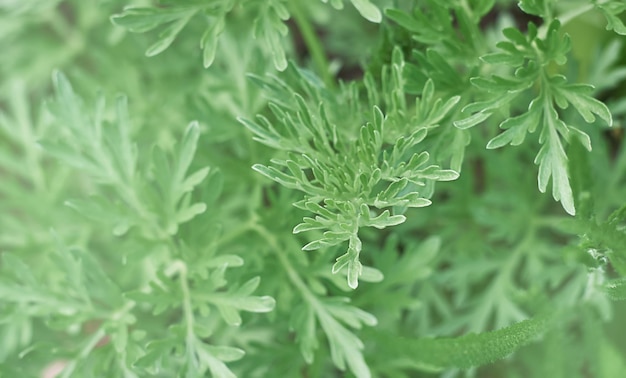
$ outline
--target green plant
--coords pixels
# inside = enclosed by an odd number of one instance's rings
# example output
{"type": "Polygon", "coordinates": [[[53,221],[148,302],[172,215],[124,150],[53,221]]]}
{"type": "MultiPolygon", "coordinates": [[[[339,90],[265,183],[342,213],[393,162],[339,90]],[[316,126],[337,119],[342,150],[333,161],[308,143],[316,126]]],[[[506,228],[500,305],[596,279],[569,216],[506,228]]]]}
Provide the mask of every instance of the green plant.
{"type": "Polygon", "coordinates": [[[100,0],[94,4],[76,0],[26,0],[0,3],[0,195],[0,377],[328,377],[504,376],[509,377],[621,377],[626,369],[623,317],[626,294],[626,145],[623,141],[626,94],[620,85],[626,77],[624,2],[615,0],[451,0],[445,1],[343,0],[100,0]]]}

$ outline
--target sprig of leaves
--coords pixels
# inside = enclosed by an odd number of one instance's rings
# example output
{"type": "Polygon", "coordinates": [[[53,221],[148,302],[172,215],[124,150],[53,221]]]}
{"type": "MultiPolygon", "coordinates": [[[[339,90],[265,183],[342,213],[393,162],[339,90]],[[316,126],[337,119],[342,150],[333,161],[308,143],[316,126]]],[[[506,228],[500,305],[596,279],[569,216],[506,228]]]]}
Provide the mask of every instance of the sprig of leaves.
{"type": "Polygon", "coordinates": [[[611,30],[620,35],[626,35],[626,26],[622,20],[619,15],[625,11],[626,11],[626,4],[620,1],[614,0],[610,1],[592,1],[592,3],[597,9],[601,11],[607,20],[607,24],[606,29],[611,30]]]}
{"type": "Polygon", "coordinates": [[[234,8],[235,0],[230,0],[206,2],[200,2],[191,0],[184,2],[165,2],[165,7],[128,7],[120,14],[112,17],[112,22],[132,32],[143,33],[162,27],[158,40],[145,51],[146,56],[154,56],[166,50],[174,41],[182,30],[194,17],[201,15],[205,17],[207,25],[202,36],[200,45],[203,50],[203,65],[208,68],[214,60],[218,44],[218,39],[225,26],[225,17],[234,8]]]}
{"type": "MultiPolygon", "coordinates": [[[[244,352],[237,348],[209,344],[205,339],[215,333],[196,318],[208,318],[212,307],[217,309],[226,323],[233,326],[241,325],[240,311],[269,312],[276,304],[272,297],[252,295],[261,281],[257,276],[240,285],[228,282],[225,275],[227,268],[241,266],[244,262],[239,256],[223,254],[216,257],[213,250],[205,251],[205,256],[187,247],[179,237],[180,225],[190,221],[206,211],[207,203],[193,202],[191,198],[195,187],[210,180],[214,191],[206,200],[214,201],[221,185],[219,173],[204,167],[187,174],[196,154],[200,131],[198,123],[193,121],[185,130],[174,156],[155,146],[149,155],[138,149],[131,136],[132,130],[125,97],[118,97],[114,124],[107,122],[104,97],[99,95],[94,112],[89,110],[62,73],[54,74],[55,100],[49,103],[60,133],[43,144],[48,152],[62,161],[84,172],[101,191],[92,198],[71,200],[66,203],[90,220],[112,225],[115,236],[132,235],[141,243],[149,243],[155,263],[149,265],[147,275],[133,278],[125,284],[135,288],[123,292],[93,260],[64,258],[60,264],[71,270],[64,275],[72,280],[77,302],[85,305],[76,310],[64,309],[48,294],[38,294],[31,298],[21,295],[15,299],[29,303],[46,298],[55,308],[46,310],[53,313],[68,311],[74,316],[67,320],[71,324],[102,317],[92,308],[94,302],[105,303],[115,309],[124,308],[124,318],[117,311],[102,321],[102,327],[87,340],[77,359],[68,363],[64,370],[65,377],[81,369],[94,369],[81,360],[88,359],[97,342],[106,336],[111,338],[116,357],[130,376],[152,372],[163,362],[166,370],[186,372],[187,376],[199,377],[209,370],[216,376],[235,376],[224,363],[240,359],[244,352]],[[147,328],[134,340],[128,340],[128,328],[136,322],[130,310],[152,308],[152,315],[167,318],[182,309],[183,321],[171,327],[166,336],[153,333],[147,328]],[[87,291],[86,281],[94,285],[94,293],[87,291]],[[171,361],[172,352],[179,357],[171,361]],[[133,226],[140,232],[133,235],[133,226]]],[[[24,264],[7,255],[5,267],[25,274],[24,264]]],[[[33,275],[24,275],[31,287],[35,288],[33,275]]],[[[128,260],[141,267],[141,255],[128,260]]],[[[18,292],[14,287],[7,287],[7,291],[18,292]]],[[[65,287],[66,298],[71,288],[65,287]]]]}
{"type": "MultiPolygon", "coordinates": [[[[371,120],[359,128],[358,136],[350,133],[356,125],[340,121],[339,111],[320,101],[330,94],[311,79],[306,88],[312,95],[312,102],[299,95],[283,91],[275,98],[284,100],[283,104],[277,102],[270,105],[279,128],[275,127],[265,116],[258,116],[259,123],[241,119],[245,126],[255,134],[255,139],[268,146],[288,152],[286,160],[274,159],[274,166],[254,165],[253,169],[284,186],[305,192],[306,198],[293,205],[316,214],[316,218],[304,218],[304,222],[294,228],[293,233],[317,230],[325,231],[321,237],[305,245],[302,250],[312,250],[335,245],[348,241],[348,251],[338,259],[331,270],[335,273],[347,267],[349,287],[356,288],[363,269],[359,258],[363,246],[358,234],[361,227],[374,227],[380,229],[400,224],[406,219],[402,213],[408,208],[429,206],[431,201],[420,194],[421,188],[432,184],[436,181],[449,181],[458,178],[458,173],[429,163],[429,153],[417,150],[420,142],[426,137],[429,128],[435,127],[458,98],[452,98],[446,104],[426,109],[418,105],[417,111],[419,123],[413,125],[412,135],[398,137],[387,145],[386,119],[381,110],[375,107],[371,115],[363,115],[371,120]]],[[[275,90],[288,89],[280,80],[255,78],[265,86],[275,90]]],[[[427,82],[421,103],[432,104],[434,91],[432,82],[427,82]]],[[[295,74],[306,80],[306,72],[294,70],[295,74]]],[[[339,103],[333,105],[339,109],[343,106],[339,103]]]]}
{"type": "Polygon", "coordinates": [[[321,327],[328,339],[331,351],[331,357],[335,365],[342,370],[346,370],[346,365],[356,375],[360,377],[370,377],[371,373],[364,359],[362,351],[364,343],[343,324],[356,329],[361,329],[362,324],[374,327],[377,323],[376,318],[364,311],[347,304],[348,298],[334,298],[330,300],[320,300],[310,298],[308,302],[296,308],[292,316],[291,325],[294,329],[299,330],[298,337],[301,352],[306,362],[310,364],[314,359],[314,352],[319,346],[316,335],[317,323],[321,327]]]}
{"type": "MultiPolygon", "coordinates": [[[[162,7],[144,7],[130,6],[125,8],[123,12],[112,17],[112,22],[134,33],[145,33],[160,27],[159,39],[146,49],[146,56],[154,56],[167,49],[191,20],[200,16],[205,20],[206,25],[199,45],[203,50],[203,64],[205,68],[211,66],[215,58],[223,31],[226,26],[226,20],[234,12],[246,11],[255,14],[253,26],[253,36],[261,41],[271,56],[277,69],[283,71],[287,66],[287,62],[284,43],[282,41],[289,31],[284,22],[290,18],[287,1],[283,0],[216,0],[201,2],[193,0],[183,1],[162,1],[162,7]]],[[[350,0],[356,9],[368,20],[374,22],[381,22],[382,15],[379,9],[368,0],[350,0]]],[[[330,4],[337,9],[343,9],[343,0],[331,0],[330,4]]]]}
{"type": "Polygon", "coordinates": [[[606,105],[589,95],[594,87],[578,84],[569,84],[564,76],[551,73],[551,63],[562,65],[567,61],[566,53],[572,48],[568,35],[560,37],[560,25],[558,21],[553,21],[548,28],[545,37],[541,37],[537,28],[532,22],[526,35],[514,28],[506,28],[503,33],[507,40],[496,44],[500,51],[482,56],[482,60],[489,65],[507,67],[514,72],[512,76],[493,75],[489,78],[475,77],[471,79],[472,84],[487,94],[487,99],[467,105],[463,111],[472,115],[454,122],[457,127],[466,129],[486,121],[497,111],[512,104],[522,94],[538,86],[538,93],[529,104],[527,110],[518,115],[506,119],[498,125],[505,131],[490,140],[486,147],[490,149],[500,148],[508,144],[515,146],[523,143],[527,133],[532,133],[541,125],[539,141],[542,146],[535,159],[535,164],[539,165],[538,185],[541,192],[545,192],[549,181],[552,177],[552,194],[555,200],[560,201],[567,212],[574,215],[575,211],[573,195],[569,180],[567,158],[563,142],[571,143],[574,139],[591,151],[591,142],[588,135],[575,126],[566,124],[559,116],[558,108],[565,109],[571,104],[588,124],[595,121],[595,114],[601,118],[610,126],[613,119],[606,105]]]}

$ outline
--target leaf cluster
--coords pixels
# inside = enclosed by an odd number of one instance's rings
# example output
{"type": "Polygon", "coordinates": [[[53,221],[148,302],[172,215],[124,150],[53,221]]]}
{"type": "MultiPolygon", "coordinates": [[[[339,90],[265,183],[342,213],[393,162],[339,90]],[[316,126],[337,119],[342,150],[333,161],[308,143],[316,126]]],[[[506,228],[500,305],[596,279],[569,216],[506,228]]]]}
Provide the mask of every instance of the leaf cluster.
{"type": "MultiPolygon", "coordinates": [[[[434,88],[432,82],[427,83],[417,104],[416,113],[411,119],[413,133],[393,139],[388,137],[386,117],[378,107],[374,107],[371,115],[363,114],[370,121],[358,128],[349,123],[343,123],[341,115],[329,113],[323,100],[328,94],[314,82],[307,82],[305,89],[312,98],[306,99],[297,93],[290,97],[285,84],[274,78],[272,82],[262,81],[261,85],[274,88],[274,94],[283,104],[269,102],[273,117],[281,124],[279,130],[264,116],[259,116],[259,123],[242,120],[258,141],[268,146],[287,152],[287,160],[273,159],[274,166],[254,165],[253,169],[286,187],[306,193],[305,199],[294,204],[297,208],[317,214],[315,218],[305,217],[304,222],[294,227],[294,233],[317,230],[324,231],[323,236],[305,245],[302,250],[315,250],[349,241],[348,251],[337,259],[333,267],[333,274],[347,266],[349,287],[356,288],[362,268],[359,258],[363,245],[357,233],[361,227],[373,227],[380,229],[404,223],[405,217],[402,213],[408,208],[417,208],[430,205],[431,201],[419,192],[437,181],[449,181],[458,178],[458,173],[429,163],[429,153],[418,149],[430,129],[436,127],[458,100],[455,96],[444,103],[433,103],[434,88]]],[[[349,88],[341,100],[350,103],[355,100],[349,88]]],[[[304,82],[307,73],[296,72],[304,82]]]]}

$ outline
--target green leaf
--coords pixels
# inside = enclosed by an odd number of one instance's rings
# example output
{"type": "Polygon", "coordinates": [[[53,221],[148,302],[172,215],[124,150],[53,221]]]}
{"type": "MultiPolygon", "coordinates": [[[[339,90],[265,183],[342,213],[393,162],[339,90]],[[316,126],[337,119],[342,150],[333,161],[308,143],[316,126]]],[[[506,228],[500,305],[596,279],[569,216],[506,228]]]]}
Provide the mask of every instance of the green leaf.
{"type": "Polygon", "coordinates": [[[131,32],[142,33],[150,31],[161,25],[175,21],[187,15],[190,10],[182,8],[174,9],[162,9],[151,7],[126,7],[122,14],[115,15],[111,17],[111,21],[116,25],[126,28],[131,32]]]}
{"type": "Polygon", "coordinates": [[[592,88],[591,86],[583,85],[569,84],[555,87],[557,94],[565,98],[567,102],[571,103],[574,107],[584,119],[587,123],[592,123],[596,120],[594,114],[598,115],[606,122],[608,126],[612,126],[613,122],[611,113],[606,105],[598,100],[588,95],[592,88]]]}
{"type": "Polygon", "coordinates": [[[406,219],[406,217],[402,215],[395,215],[391,216],[389,210],[386,210],[374,218],[370,218],[363,222],[363,226],[371,226],[380,229],[382,229],[390,226],[394,226],[403,223],[406,219]]]}
{"type": "Polygon", "coordinates": [[[567,167],[567,157],[560,141],[557,135],[555,129],[550,129],[550,134],[549,141],[543,145],[535,159],[535,164],[539,165],[538,181],[539,191],[545,192],[550,178],[552,178],[552,194],[555,200],[560,201],[567,212],[571,215],[575,215],[575,211],[573,195],[568,176],[567,167]]]}
{"type": "Polygon", "coordinates": [[[518,3],[519,8],[526,13],[533,15],[539,16],[543,16],[549,8],[549,2],[552,0],[520,0],[518,3]]]}
{"type": "Polygon", "coordinates": [[[541,111],[535,108],[537,103],[535,100],[530,106],[529,111],[519,116],[508,118],[500,124],[500,129],[506,130],[490,140],[487,145],[487,149],[494,149],[499,148],[508,144],[515,146],[522,144],[527,133],[535,130],[539,124],[541,119],[541,111]]]}
{"type": "Polygon", "coordinates": [[[512,54],[500,52],[496,52],[490,53],[484,55],[479,58],[486,63],[490,64],[497,65],[501,64],[511,66],[520,66],[523,62],[523,56],[518,55],[516,54],[512,54]]]}
{"type": "Polygon", "coordinates": [[[243,311],[259,313],[264,313],[272,311],[276,304],[275,299],[269,296],[255,296],[251,295],[257,288],[260,282],[260,277],[256,276],[239,287],[231,287],[227,294],[215,293],[205,296],[201,293],[192,293],[192,297],[195,295],[198,301],[205,301],[216,306],[225,322],[230,325],[235,326],[241,326],[242,320],[239,311],[243,311]]]}
{"type": "Polygon", "coordinates": [[[237,348],[222,346],[207,345],[206,348],[214,357],[222,361],[226,362],[230,362],[239,360],[246,354],[242,349],[237,348]]]}
{"type": "Polygon", "coordinates": [[[367,378],[371,377],[371,373],[363,357],[361,350],[364,347],[362,342],[352,333],[338,323],[335,319],[330,316],[321,316],[318,314],[320,324],[328,338],[330,346],[332,360],[339,369],[344,370],[347,365],[352,372],[357,376],[367,378]]]}
{"type": "Polygon", "coordinates": [[[305,222],[298,224],[298,225],[294,227],[293,232],[295,234],[302,232],[319,229],[323,229],[327,227],[327,224],[322,223],[322,222],[317,219],[315,219],[308,217],[306,217],[302,219],[305,222]]]}
{"type": "Polygon", "coordinates": [[[424,198],[419,195],[419,193],[411,193],[399,198],[397,203],[408,207],[417,208],[429,206],[433,203],[428,199],[424,198]]]}
{"type": "Polygon", "coordinates": [[[258,119],[268,126],[267,130],[263,127],[251,121],[247,120],[243,118],[238,118],[238,121],[241,123],[255,135],[254,139],[270,147],[278,149],[282,149],[282,145],[280,142],[280,135],[278,135],[274,129],[270,127],[269,122],[266,118],[259,116],[258,119]]]}
{"type": "Polygon", "coordinates": [[[165,50],[171,45],[178,35],[187,24],[194,13],[190,13],[184,17],[172,23],[162,31],[159,35],[159,39],[148,48],[145,53],[146,56],[151,57],[159,54],[165,50]]]}
{"type": "Polygon", "coordinates": [[[297,341],[300,346],[300,351],[306,363],[312,363],[314,359],[314,352],[319,347],[319,343],[316,334],[315,314],[309,306],[302,305],[293,310],[291,317],[291,328],[297,331],[297,341]]]}
{"type": "Polygon", "coordinates": [[[200,41],[200,45],[203,50],[203,64],[205,68],[210,67],[214,61],[216,53],[218,46],[220,36],[224,30],[226,24],[224,17],[218,17],[213,24],[210,25],[205,31],[200,41]]]}
{"type": "Polygon", "coordinates": [[[617,1],[609,1],[604,4],[597,4],[596,7],[603,13],[607,20],[606,30],[612,30],[616,33],[622,35],[626,35],[626,26],[622,20],[618,15],[625,11],[626,11],[626,5],[621,2],[617,1]]]}
{"type": "Polygon", "coordinates": [[[454,121],[454,125],[458,128],[464,130],[472,127],[487,120],[490,117],[492,113],[488,112],[478,112],[464,119],[454,121]]]}
{"type": "Polygon", "coordinates": [[[206,204],[202,203],[196,203],[185,208],[179,209],[179,210],[176,216],[176,221],[179,223],[184,223],[189,221],[198,215],[204,213],[207,208],[206,204]]]}
{"type": "Polygon", "coordinates": [[[225,265],[229,267],[239,267],[244,264],[244,260],[240,257],[236,255],[220,255],[212,258],[206,263],[210,267],[219,267],[225,265]]]}
{"type": "Polygon", "coordinates": [[[193,173],[183,180],[180,186],[182,192],[186,193],[192,190],[207,178],[207,177],[211,171],[210,167],[205,167],[193,173]]]}
{"type": "Polygon", "coordinates": [[[358,286],[358,279],[362,272],[362,265],[359,260],[362,244],[361,240],[358,237],[354,236],[349,239],[349,247],[347,252],[338,258],[332,268],[332,273],[335,274],[345,267],[347,267],[347,280],[349,288],[356,289],[358,286]]]}
{"type": "Polygon", "coordinates": [[[392,8],[387,8],[389,9],[385,9],[385,15],[395,22],[402,26],[404,28],[410,31],[417,32],[420,30],[419,24],[418,24],[417,20],[412,17],[407,12],[392,8]]]}
{"type": "Polygon", "coordinates": [[[183,175],[188,169],[195,154],[200,133],[198,123],[194,121],[190,123],[186,129],[184,134],[180,143],[179,151],[178,162],[176,169],[177,175],[183,175]]]}
{"type": "Polygon", "coordinates": [[[276,302],[273,297],[267,296],[262,296],[260,297],[249,297],[241,301],[238,305],[240,309],[245,311],[259,313],[264,313],[272,311],[274,309],[276,302]]]}
{"type": "Polygon", "coordinates": [[[288,29],[280,18],[286,19],[289,14],[278,1],[269,0],[263,3],[257,17],[254,21],[253,28],[253,34],[254,38],[259,39],[271,56],[277,70],[284,71],[288,65],[282,39],[287,34],[288,29]]]}
{"type": "Polygon", "coordinates": [[[398,195],[398,193],[406,187],[408,183],[408,179],[404,178],[393,182],[382,192],[377,195],[377,200],[379,199],[384,201],[386,200],[390,200],[398,195]]]}
{"type": "Polygon", "coordinates": [[[277,182],[286,187],[295,189],[298,188],[298,184],[295,178],[284,173],[273,167],[267,167],[260,164],[256,164],[251,168],[258,172],[270,179],[277,182]]]}
{"type": "Polygon", "coordinates": [[[375,23],[380,23],[382,20],[382,14],[376,5],[372,4],[369,0],[351,0],[352,3],[362,16],[368,20],[375,23]]]}
{"type": "Polygon", "coordinates": [[[241,326],[242,322],[241,316],[235,307],[229,306],[217,305],[218,309],[223,319],[228,325],[233,326],[241,326]]]}
{"type": "Polygon", "coordinates": [[[508,27],[510,28],[505,28],[502,32],[503,35],[512,42],[518,45],[523,46],[528,46],[529,44],[526,37],[519,29],[512,27],[508,27]]]}
{"type": "Polygon", "coordinates": [[[366,266],[362,266],[362,268],[360,278],[361,282],[362,281],[374,283],[380,282],[384,280],[384,274],[379,270],[375,268],[366,266]]]}
{"type": "Polygon", "coordinates": [[[442,181],[454,181],[459,177],[459,173],[453,170],[441,169],[437,166],[433,165],[425,168],[414,173],[411,177],[418,177],[427,179],[431,180],[442,181]]]}
{"type": "Polygon", "coordinates": [[[584,132],[577,128],[570,126],[569,128],[568,126],[569,134],[570,136],[578,140],[583,147],[590,153],[592,149],[591,140],[588,134],[584,132]]]}

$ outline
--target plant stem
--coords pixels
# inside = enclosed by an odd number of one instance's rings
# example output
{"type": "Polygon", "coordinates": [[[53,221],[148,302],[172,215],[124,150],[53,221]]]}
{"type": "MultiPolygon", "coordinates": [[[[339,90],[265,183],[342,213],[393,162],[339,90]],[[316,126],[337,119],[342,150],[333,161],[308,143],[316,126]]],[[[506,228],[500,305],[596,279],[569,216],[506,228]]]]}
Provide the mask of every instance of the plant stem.
{"type": "Polygon", "coordinates": [[[300,291],[305,299],[315,308],[319,306],[318,300],[311,292],[296,270],[287,258],[282,252],[282,249],[276,237],[269,232],[266,228],[256,223],[251,226],[251,229],[265,240],[272,249],[275,255],[277,256],[280,263],[283,267],[289,278],[292,282],[300,291]]]}
{"type": "Polygon", "coordinates": [[[317,69],[322,77],[324,82],[328,88],[334,88],[335,84],[334,79],[329,71],[329,64],[321,43],[315,32],[311,23],[305,14],[300,3],[300,0],[294,0],[290,2],[290,10],[299,29],[309,52],[317,69]]]}
{"type": "Polygon", "coordinates": [[[185,262],[181,260],[175,260],[164,273],[168,276],[172,276],[177,273],[180,274],[178,278],[180,282],[182,294],[183,311],[188,339],[195,336],[193,328],[195,320],[191,303],[191,297],[187,277],[187,266],[185,262]]]}

